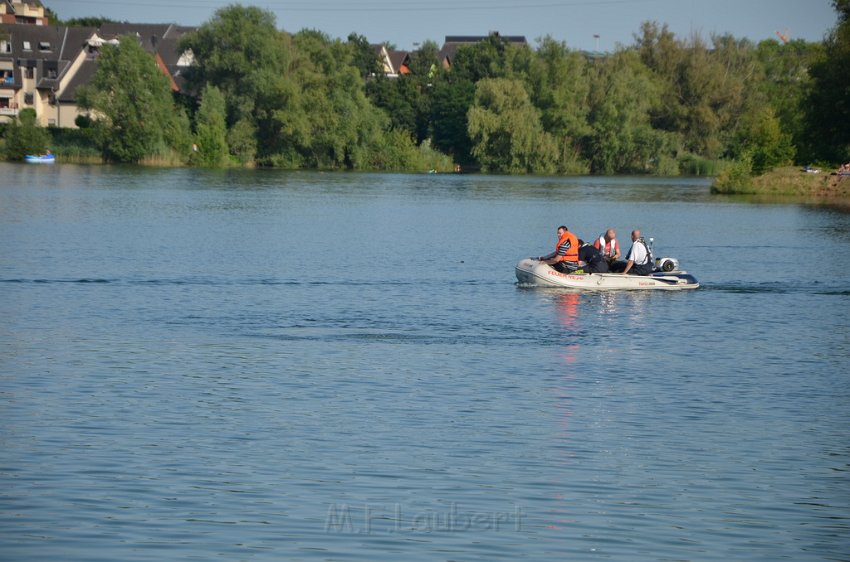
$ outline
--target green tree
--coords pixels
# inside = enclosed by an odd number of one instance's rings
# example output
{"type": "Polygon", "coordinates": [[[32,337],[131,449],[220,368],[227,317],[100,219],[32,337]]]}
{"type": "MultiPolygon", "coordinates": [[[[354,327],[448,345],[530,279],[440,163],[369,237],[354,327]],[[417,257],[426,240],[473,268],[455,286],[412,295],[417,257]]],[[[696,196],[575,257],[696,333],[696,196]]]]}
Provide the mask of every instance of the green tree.
{"type": "Polygon", "coordinates": [[[586,155],[590,162],[592,172],[604,174],[657,172],[671,151],[669,136],[653,129],[650,123],[650,113],[657,104],[659,97],[659,87],[646,67],[641,63],[638,53],[633,50],[621,50],[595,65],[591,84],[589,121],[591,129],[586,148],[586,155]]]}
{"type": "Polygon", "coordinates": [[[808,124],[807,136],[815,157],[836,163],[850,161],[850,79],[850,0],[833,0],[833,4],[838,13],[838,23],[824,42],[824,55],[811,66],[812,87],[805,104],[808,124]]]}
{"type": "Polygon", "coordinates": [[[371,103],[385,111],[389,117],[392,128],[404,130],[414,136],[417,132],[417,110],[420,94],[416,87],[415,81],[406,76],[400,76],[393,79],[380,75],[366,83],[366,93],[371,103]]]}
{"type": "Polygon", "coordinates": [[[11,160],[23,160],[27,154],[43,154],[47,151],[50,140],[49,132],[44,128],[38,125],[36,111],[31,108],[26,108],[20,111],[16,119],[7,125],[5,136],[6,144],[5,149],[7,158],[11,160]]]}
{"type": "Polygon", "coordinates": [[[247,119],[242,119],[235,124],[228,130],[226,139],[231,153],[243,166],[254,162],[257,155],[257,147],[256,130],[251,120],[247,119]]]}
{"type": "MultiPolygon", "coordinates": [[[[147,156],[163,153],[174,147],[169,147],[165,132],[179,126],[168,79],[162,72],[151,55],[144,51],[135,37],[122,37],[117,46],[104,45],[100,54],[98,67],[90,85],[79,92],[79,107],[90,111],[95,118],[92,125],[96,140],[107,160],[121,162],[138,162],[147,156]]],[[[172,139],[183,135],[171,134],[172,139]]]]}
{"type": "Polygon", "coordinates": [[[510,49],[526,48],[512,45],[494,32],[489,34],[487,38],[475,43],[460,46],[457,51],[451,67],[451,73],[457,77],[465,79],[475,83],[484,78],[496,78],[505,77],[509,74],[508,53],[510,49]]]}
{"type": "Polygon", "coordinates": [[[371,103],[385,111],[389,118],[391,128],[397,130],[401,129],[414,138],[417,144],[422,143],[429,135],[430,105],[430,93],[433,77],[438,73],[439,65],[437,55],[439,49],[433,41],[426,41],[420,48],[410,54],[409,74],[403,74],[394,79],[387,78],[381,73],[375,79],[366,81],[366,93],[371,103]]]}
{"type": "Polygon", "coordinates": [[[688,42],[678,40],[664,25],[660,28],[655,22],[643,24],[637,40],[637,49],[642,61],[653,73],[660,85],[660,99],[652,110],[652,126],[679,136],[684,150],[710,158],[720,158],[735,133],[740,117],[756,102],[752,97],[758,93],[752,82],[757,65],[752,44],[745,40],[737,40],[727,35],[713,37],[711,48],[697,35],[693,35],[688,42]]]}
{"type": "Polygon", "coordinates": [[[361,75],[364,79],[371,76],[383,75],[383,68],[377,52],[368,41],[366,37],[352,32],[348,37],[348,44],[352,50],[352,61],[354,65],[359,71],[361,75]]]}
{"type": "Polygon", "coordinates": [[[201,102],[195,117],[195,136],[197,148],[196,161],[202,165],[213,167],[221,166],[226,163],[228,152],[226,137],[227,131],[225,120],[225,102],[224,97],[219,89],[212,85],[206,85],[202,93],[201,102]]]}
{"type": "Polygon", "coordinates": [[[801,40],[793,40],[783,44],[771,39],[760,42],[756,49],[756,56],[761,67],[758,87],[768,102],[774,109],[782,130],[790,135],[798,156],[810,163],[813,155],[806,137],[806,117],[805,102],[811,88],[811,80],[808,67],[823,53],[820,43],[811,43],[801,40]]]}
{"type": "Polygon", "coordinates": [[[770,106],[763,106],[744,116],[732,149],[732,156],[739,160],[746,158],[751,162],[751,172],[755,175],[759,175],[777,166],[792,163],[795,153],[790,134],[783,133],[779,120],[770,106]]]}
{"type": "Polygon", "coordinates": [[[505,79],[483,79],[476,85],[475,102],[468,112],[469,135],[473,142],[472,152],[486,171],[506,173],[551,173],[556,169],[557,151],[553,139],[544,131],[540,121],[539,111],[533,106],[521,81],[505,79]]]}
{"type": "Polygon", "coordinates": [[[587,164],[581,155],[581,148],[586,138],[591,132],[588,122],[590,85],[586,59],[578,52],[569,50],[565,44],[546,36],[542,42],[526,73],[526,81],[532,102],[541,112],[541,122],[545,130],[552,136],[558,147],[558,163],[559,171],[569,173],[583,173],[587,171],[587,164]]]}
{"type": "Polygon", "coordinates": [[[474,100],[475,90],[475,84],[467,79],[453,76],[449,73],[440,72],[434,79],[429,98],[429,119],[431,135],[434,147],[452,156],[456,162],[466,164],[474,162],[472,155],[472,142],[468,134],[468,125],[467,118],[468,112],[474,100]]]}
{"type": "Polygon", "coordinates": [[[227,111],[227,125],[231,126],[242,119],[249,119],[258,132],[260,144],[271,147],[277,131],[267,126],[285,86],[289,49],[289,36],[278,31],[274,14],[256,7],[244,7],[237,4],[218,9],[210,20],[180,40],[180,50],[192,50],[195,63],[185,74],[190,90],[200,92],[206,84],[215,84],[224,95],[227,111]]]}
{"type": "Polygon", "coordinates": [[[310,167],[366,169],[372,166],[372,153],[380,148],[388,122],[386,115],[368,102],[360,73],[353,63],[351,48],[338,40],[331,40],[321,32],[304,30],[293,36],[293,60],[290,85],[282,97],[283,104],[272,116],[280,131],[281,151],[277,160],[280,165],[302,165],[310,167]]]}

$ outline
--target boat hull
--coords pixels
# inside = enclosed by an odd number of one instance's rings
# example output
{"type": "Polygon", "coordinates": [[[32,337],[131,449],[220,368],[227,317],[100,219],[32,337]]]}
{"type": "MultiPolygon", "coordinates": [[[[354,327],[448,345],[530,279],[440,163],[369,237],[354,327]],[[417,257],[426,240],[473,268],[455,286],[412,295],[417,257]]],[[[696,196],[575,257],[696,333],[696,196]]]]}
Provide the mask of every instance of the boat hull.
{"type": "Polygon", "coordinates": [[[684,271],[658,272],[648,276],[631,275],[616,273],[569,274],[559,272],[535,259],[528,258],[520,261],[516,267],[516,276],[520,284],[539,287],[555,287],[585,291],[624,290],[685,290],[698,288],[699,284],[696,278],[684,271]]]}

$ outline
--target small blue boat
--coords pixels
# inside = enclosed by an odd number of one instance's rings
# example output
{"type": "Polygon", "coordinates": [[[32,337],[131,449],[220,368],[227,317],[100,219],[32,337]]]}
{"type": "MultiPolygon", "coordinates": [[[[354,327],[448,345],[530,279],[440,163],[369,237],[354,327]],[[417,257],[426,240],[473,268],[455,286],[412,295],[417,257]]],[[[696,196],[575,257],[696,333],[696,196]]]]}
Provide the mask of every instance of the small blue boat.
{"type": "Polygon", "coordinates": [[[29,163],[38,164],[51,164],[55,162],[55,156],[50,153],[42,155],[25,155],[25,162],[29,163]]]}

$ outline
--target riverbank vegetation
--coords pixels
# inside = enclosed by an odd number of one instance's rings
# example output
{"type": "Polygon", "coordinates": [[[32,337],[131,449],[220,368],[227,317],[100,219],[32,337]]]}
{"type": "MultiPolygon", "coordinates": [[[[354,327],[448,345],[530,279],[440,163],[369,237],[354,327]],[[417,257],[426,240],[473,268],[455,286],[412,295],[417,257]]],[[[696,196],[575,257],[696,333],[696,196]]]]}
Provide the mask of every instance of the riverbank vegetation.
{"type": "MultiPolygon", "coordinates": [[[[648,21],[636,32],[634,43],[607,54],[578,52],[547,36],[532,47],[507,43],[495,32],[481,42],[460,47],[447,70],[430,40],[410,55],[410,73],[389,79],[381,71],[375,52],[365,38],[352,33],[344,42],[310,29],[291,34],[278,29],[274,14],[256,7],[228,6],[181,40],[180,49],[193,52],[194,64],[184,76],[191,96],[174,94],[135,38],[123,38],[117,46],[105,46],[95,77],[79,98],[91,117],[78,119],[78,132],[52,130],[54,151],[61,159],[205,166],[271,166],[283,168],[414,171],[463,169],[512,174],[680,174],[718,176],[718,190],[753,189],[753,177],[787,164],[834,164],[850,159],[850,108],[846,103],[850,73],[850,0],[833,0],[839,24],[822,43],[766,40],[757,44],[727,35],[677,37],[664,25],[648,21]]],[[[30,127],[22,120],[6,130],[6,154],[12,158],[23,128],[30,127]]]]}

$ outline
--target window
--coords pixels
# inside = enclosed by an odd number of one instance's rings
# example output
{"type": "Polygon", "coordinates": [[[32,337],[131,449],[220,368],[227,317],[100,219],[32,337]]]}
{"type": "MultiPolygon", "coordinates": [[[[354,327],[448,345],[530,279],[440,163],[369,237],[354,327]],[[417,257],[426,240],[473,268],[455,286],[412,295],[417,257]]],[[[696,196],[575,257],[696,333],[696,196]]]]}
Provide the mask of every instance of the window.
{"type": "Polygon", "coordinates": [[[25,93],[24,98],[24,103],[28,105],[32,105],[34,100],[34,94],[32,93],[25,93]]]}
{"type": "Polygon", "coordinates": [[[32,50],[30,41],[23,41],[23,50],[27,51],[31,51],[32,50]]]}
{"type": "Polygon", "coordinates": [[[29,79],[33,79],[34,78],[35,70],[33,67],[27,67],[25,71],[25,78],[29,79]]]}
{"type": "Polygon", "coordinates": [[[12,51],[11,44],[12,43],[7,40],[0,40],[0,53],[11,53],[12,51]]]}
{"type": "Polygon", "coordinates": [[[49,42],[41,41],[43,42],[39,42],[39,51],[43,52],[47,52],[51,51],[51,46],[49,42]]]}

